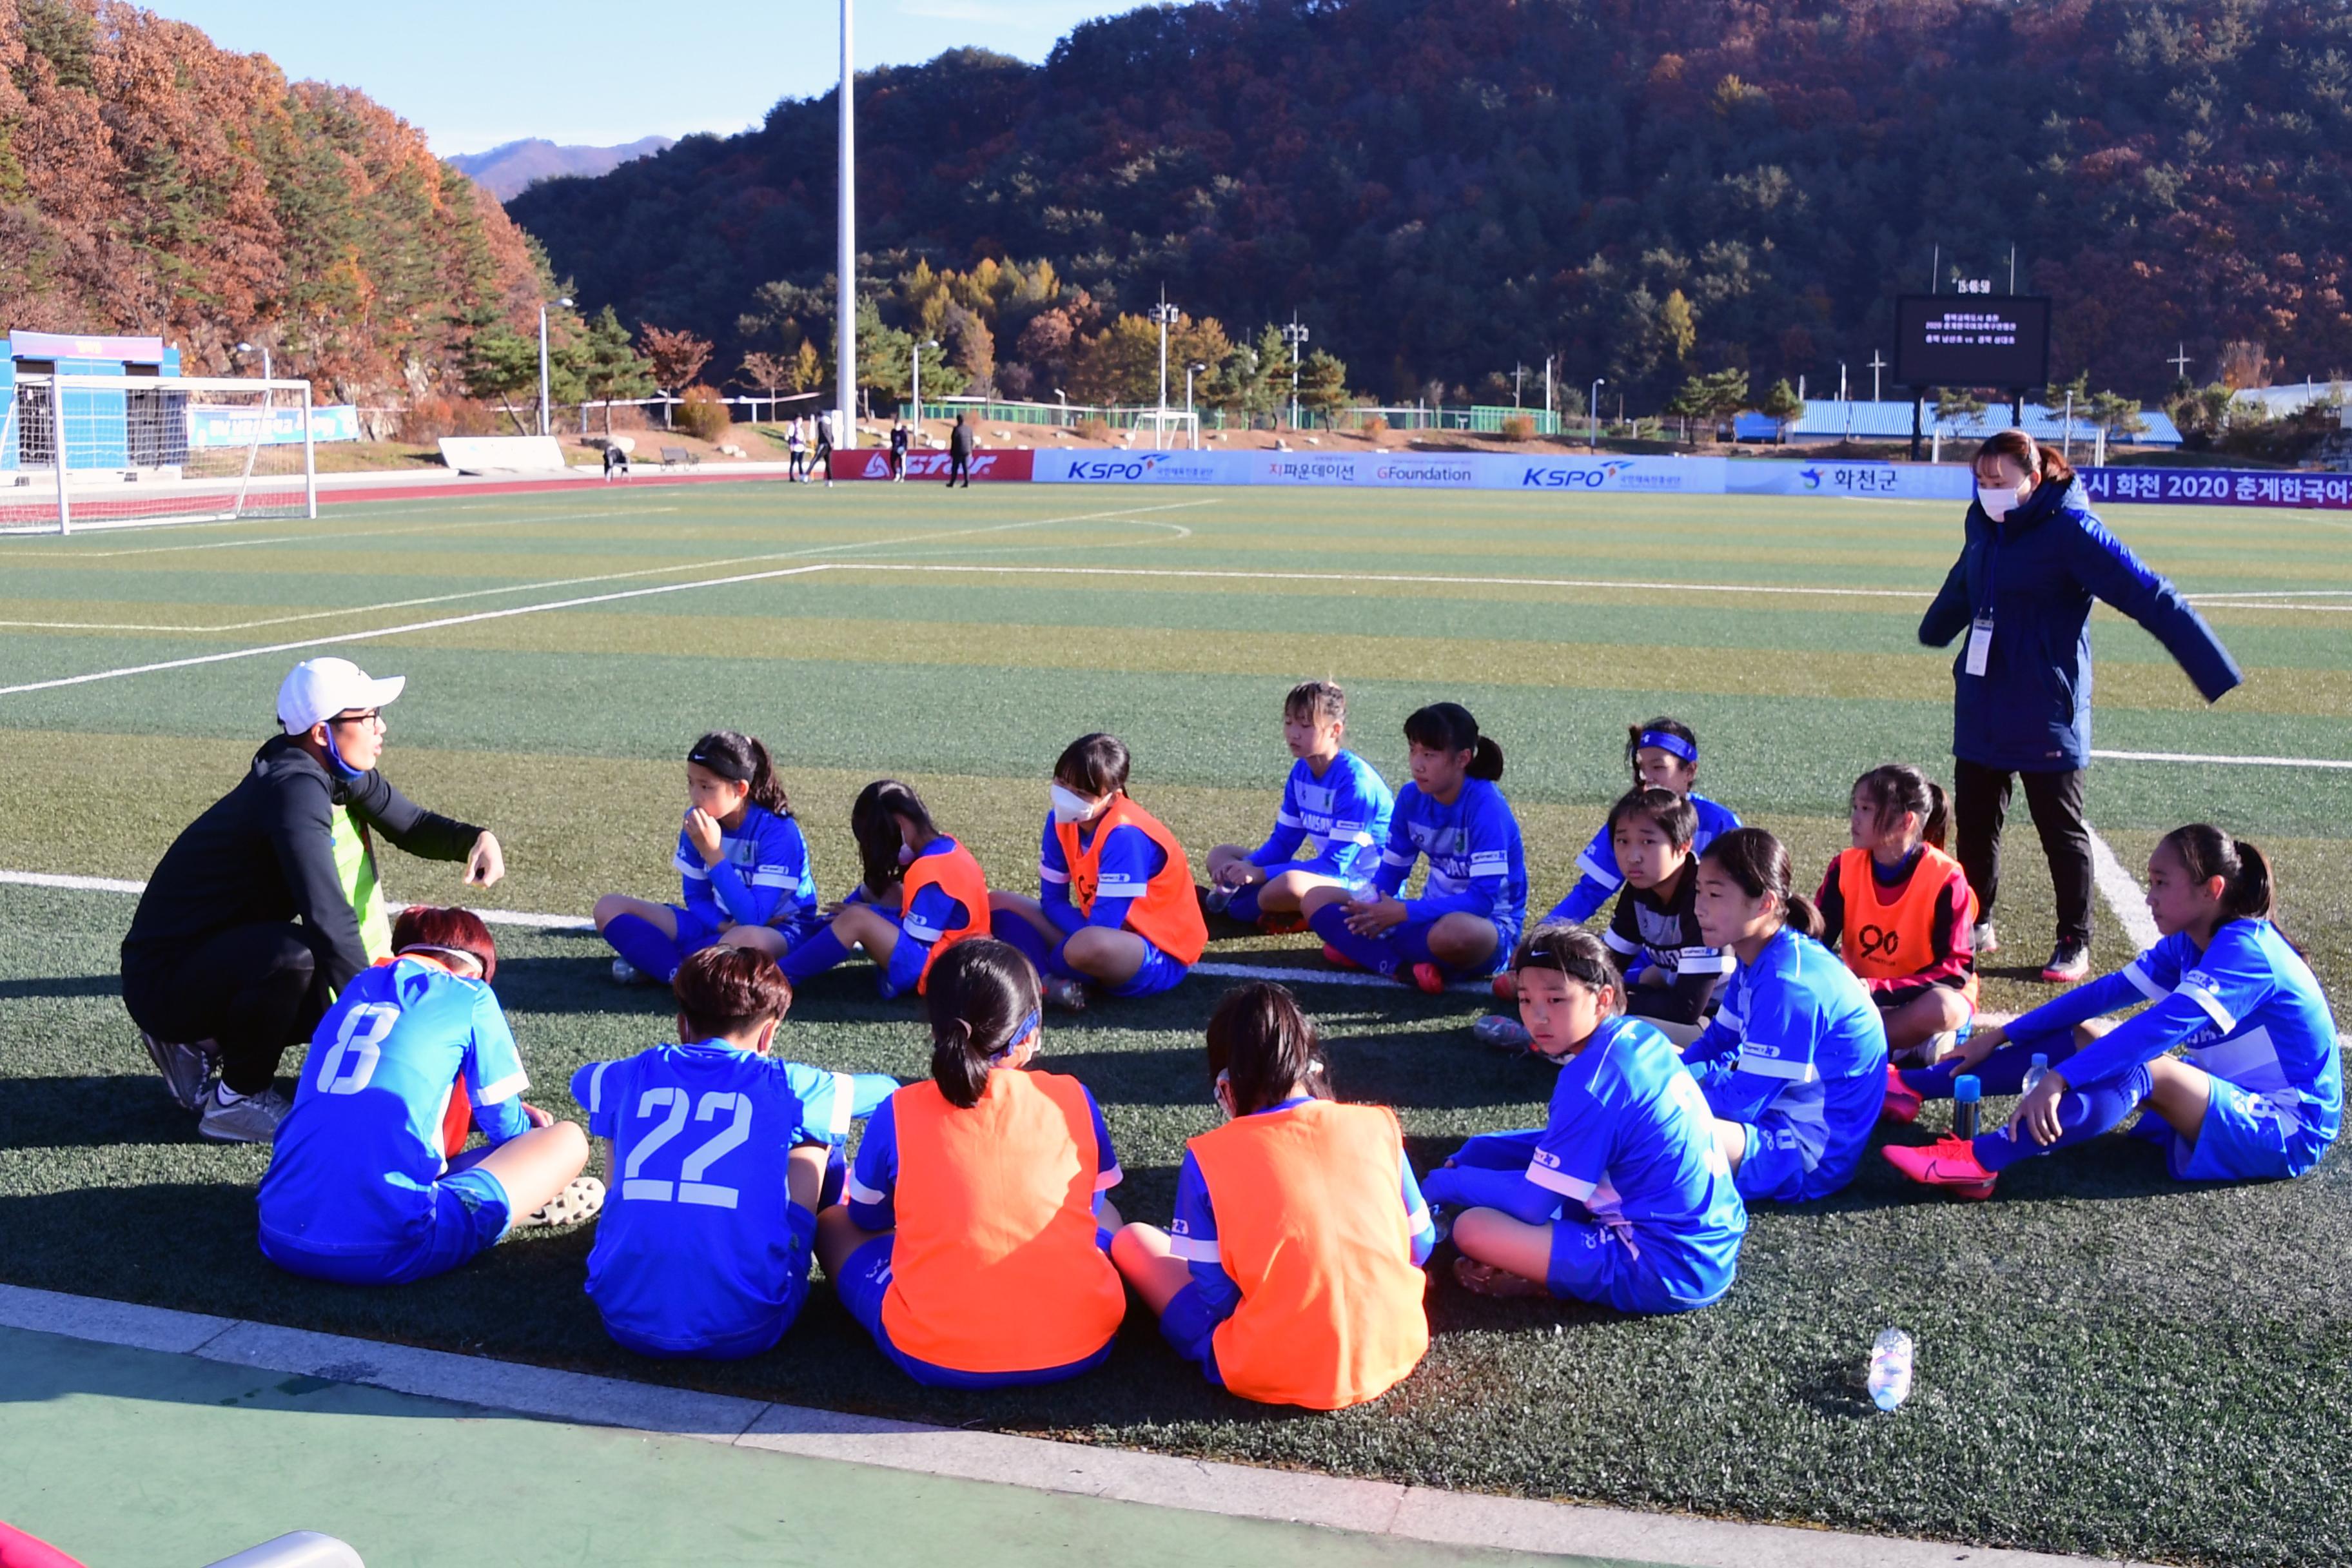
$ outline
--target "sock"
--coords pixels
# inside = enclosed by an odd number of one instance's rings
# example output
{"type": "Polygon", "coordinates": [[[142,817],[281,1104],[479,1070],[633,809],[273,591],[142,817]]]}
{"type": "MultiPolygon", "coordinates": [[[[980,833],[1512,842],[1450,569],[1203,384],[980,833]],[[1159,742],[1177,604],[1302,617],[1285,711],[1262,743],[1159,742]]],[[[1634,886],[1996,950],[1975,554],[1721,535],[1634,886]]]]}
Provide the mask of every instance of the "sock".
{"type": "Polygon", "coordinates": [[[667,936],[648,920],[625,913],[608,922],[603,936],[620,956],[641,972],[666,984],[673,979],[683,957],[674,938],[667,936]]]}
{"type": "Polygon", "coordinates": [[[2001,1130],[1981,1134],[1972,1142],[1977,1159],[1988,1171],[1998,1172],[2017,1162],[2074,1145],[2114,1130],[2147,1099],[2153,1087],[2147,1068],[2141,1066],[2117,1079],[2063,1094],[2059,1100],[2059,1117],[2064,1131],[2054,1143],[2041,1146],[2021,1131],[2014,1141],[2001,1130]]]}
{"type": "Polygon", "coordinates": [[[851,950],[840,941],[828,924],[792,947],[779,965],[786,979],[796,986],[804,981],[840,964],[850,956],[851,950]]]}
{"type": "Polygon", "coordinates": [[[1225,911],[1228,917],[1238,921],[1253,923],[1260,919],[1259,897],[1264,888],[1265,883],[1252,883],[1234,890],[1232,894],[1225,911]]]}
{"type": "Polygon", "coordinates": [[[1054,945],[1047,962],[1047,966],[1040,973],[1061,975],[1084,983],[1091,983],[1095,977],[1075,967],[1067,959],[1066,951],[1068,938],[1054,945]]]}
{"type": "Polygon", "coordinates": [[[1903,1082],[1927,1099],[1951,1099],[1953,1079],[1966,1072],[1978,1078],[1985,1096],[2014,1096],[2023,1092],[2023,1080],[2036,1052],[2046,1055],[2048,1067],[2058,1068],[2074,1053],[2071,1036],[2061,1036],[2057,1040],[2044,1039],[2031,1045],[2013,1042],[1995,1050],[1973,1069],[1958,1067],[1957,1058],[1948,1058],[1930,1068],[1903,1070],[1899,1075],[1903,1082]]]}
{"type": "Polygon", "coordinates": [[[1391,929],[1386,939],[1397,954],[1397,968],[1404,970],[1423,963],[1434,964],[1451,979],[1454,973],[1433,955],[1427,944],[1427,938],[1434,921],[1409,921],[1391,929]]]}
{"type": "Polygon", "coordinates": [[[1046,941],[1023,915],[1010,910],[1001,910],[991,913],[991,934],[997,940],[1006,942],[1021,951],[1041,975],[1050,973],[1052,950],[1046,941]]]}
{"type": "Polygon", "coordinates": [[[1310,928],[1326,942],[1369,971],[1391,976],[1400,966],[1397,947],[1388,937],[1368,938],[1356,934],[1346,926],[1347,904],[1336,902],[1322,906],[1309,920],[1310,928]]]}

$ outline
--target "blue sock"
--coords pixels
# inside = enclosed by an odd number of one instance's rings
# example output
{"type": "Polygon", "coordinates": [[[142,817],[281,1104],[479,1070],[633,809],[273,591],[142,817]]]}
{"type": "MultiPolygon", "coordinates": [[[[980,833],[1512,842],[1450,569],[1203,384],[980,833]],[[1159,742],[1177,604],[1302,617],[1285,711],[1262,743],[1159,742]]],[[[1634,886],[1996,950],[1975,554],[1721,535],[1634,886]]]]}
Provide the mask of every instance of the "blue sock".
{"type": "Polygon", "coordinates": [[[2019,1161],[2068,1147],[2112,1131],[2145,1101],[2152,1089],[2152,1078],[2144,1064],[2117,1079],[2067,1093],[2060,1098],[2058,1111],[2063,1131],[2057,1141],[2046,1146],[2034,1142],[2030,1135],[2021,1132],[2014,1141],[2002,1131],[1982,1133],[1972,1142],[1977,1159],[1988,1171],[1998,1172],[2019,1161]]]}
{"type": "Polygon", "coordinates": [[[620,914],[608,922],[602,935],[622,958],[646,974],[666,984],[673,980],[684,955],[677,942],[647,920],[632,914],[620,914]]]}
{"type": "Polygon", "coordinates": [[[1901,1081],[1927,1099],[1951,1099],[1953,1079],[1964,1072],[1977,1077],[1986,1096],[2014,1096],[2023,1092],[2023,1079],[2037,1051],[2047,1056],[2049,1067],[2056,1068],[2074,1053],[2071,1035],[2053,1041],[2045,1039],[2031,1045],[2012,1042],[1995,1050],[1973,1069],[1960,1067],[1956,1057],[1928,1068],[1900,1071],[1901,1081]]]}
{"type": "Polygon", "coordinates": [[[1435,921],[1409,921],[1390,929],[1386,940],[1397,955],[1397,967],[1403,970],[1423,963],[1433,963],[1451,978],[1453,973],[1435,958],[1427,944],[1427,938],[1435,921]]]}
{"type": "Polygon", "coordinates": [[[1334,901],[1318,910],[1309,921],[1310,927],[1325,942],[1368,971],[1391,976],[1399,966],[1396,946],[1385,938],[1368,938],[1356,934],[1346,926],[1346,904],[1334,901]]]}
{"type": "Polygon", "coordinates": [[[828,924],[792,947],[779,964],[782,973],[794,986],[843,963],[849,957],[851,950],[841,942],[828,924]]]}
{"type": "Polygon", "coordinates": [[[1054,945],[1045,965],[1040,971],[1041,974],[1059,975],[1085,983],[1093,981],[1095,977],[1075,967],[1066,957],[1067,937],[1054,945]]]}
{"type": "Polygon", "coordinates": [[[1231,918],[1236,921],[1254,923],[1262,917],[1258,900],[1265,885],[1261,882],[1249,884],[1234,891],[1227,905],[1225,912],[1231,918]]]}
{"type": "Polygon", "coordinates": [[[991,934],[996,939],[1013,946],[1024,953],[1041,975],[1050,973],[1053,949],[1031,923],[1021,914],[1009,910],[996,910],[991,915],[991,934]]]}

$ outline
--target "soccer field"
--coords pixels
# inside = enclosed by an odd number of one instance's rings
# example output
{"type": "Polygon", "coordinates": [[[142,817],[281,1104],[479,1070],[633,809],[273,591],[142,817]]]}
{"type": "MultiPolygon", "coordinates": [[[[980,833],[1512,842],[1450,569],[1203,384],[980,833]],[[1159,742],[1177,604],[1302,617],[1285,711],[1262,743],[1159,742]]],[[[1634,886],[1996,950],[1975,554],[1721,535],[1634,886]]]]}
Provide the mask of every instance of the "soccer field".
{"type": "MultiPolygon", "coordinates": [[[[1913,629],[1959,543],[1954,505],[1559,495],[730,484],[342,505],[320,520],[0,542],[0,869],[138,879],[267,735],[284,668],[319,650],[411,679],[390,721],[386,773],[416,800],[499,831],[511,872],[487,903],[577,917],[604,890],[668,899],[686,744],[719,725],[765,738],[809,833],[828,900],[856,880],[847,804],[872,777],[907,778],[1005,888],[1033,889],[1047,769],[1075,734],[1108,728],[1134,750],[1133,790],[1192,850],[1264,836],[1285,773],[1280,697],[1309,676],[1346,684],[1353,747],[1401,781],[1405,713],[1440,698],[1464,701],[1506,749],[1538,913],[1569,889],[1574,858],[1624,782],[1625,726],[1672,712],[1702,737],[1701,789],[1789,842],[1807,890],[1840,847],[1850,781],[1876,763],[1912,760],[1949,779],[1950,653],[1918,648],[1913,629]]],[[[921,1391],[887,1363],[823,1289],[778,1351],[733,1366],[656,1365],[614,1348],[581,1290],[588,1233],[520,1237],[449,1278],[366,1294],[278,1274],[255,1250],[252,1193],[267,1152],[202,1144],[154,1080],[118,999],[115,949],[132,906],[124,893],[0,883],[0,1279],[927,1421],[980,1425],[1413,1482],[2016,1545],[2231,1563],[2342,1562],[2352,1496],[2352,1163],[2342,1152],[2294,1184],[2186,1189],[2143,1146],[2102,1146],[2021,1167],[1980,1207],[1920,1194],[1874,1156],[1838,1199],[1804,1208],[1757,1207],[1735,1290],[1719,1307],[1668,1321],[1433,1290],[1433,1350],[1420,1372],[1378,1405],[1331,1417],[1259,1409],[1207,1388],[1136,1307],[1109,1366],[1071,1384],[982,1394],[921,1391]],[[1896,1322],[1919,1340],[1918,1392],[1895,1416],[1873,1411],[1859,1385],[1871,1335],[1896,1322]]],[[[2097,746],[2120,752],[2352,759],[2352,523],[2305,512],[2116,508],[2110,526],[2194,597],[2247,670],[2247,685],[2209,711],[2151,638],[2100,611],[2097,746]]],[[[2283,914],[2345,1016],[2352,971],[2352,770],[2113,759],[2090,772],[2090,821],[2132,874],[2163,829],[2208,818],[2273,852],[2283,914]]],[[[1474,1131],[1538,1123],[1550,1074],[1470,1042],[1479,998],[1303,980],[1342,1094],[1396,1105],[1423,1165],[1474,1131]]],[[[1101,1099],[1129,1179],[1114,1195],[1129,1217],[1165,1221],[1182,1141],[1213,1124],[1198,1032],[1228,979],[1197,974],[1170,995],[1049,1021],[1046,1055],[1101,1099]]],[[[579,1063],[634,1052],[670,1029],[662,993],[614,987],[593,935],[502,926],[499,986],[544,1106],[577,1117],[563,1087],[579,1063]]],[[[881,1003],[860,963],[804,987],[782,1048],[825,1067],[921,1075],[929,1051],[911,1005],[881,1003]]],[[[2020,800],[1985,1005],[2010,1012],[2046,995],[2050,889],[2020,800]]],[[[1320,972],[1312,938],[1219,942],[1212,963],[1320,972]]],[[[456,870],[385,855],[386,883],[407,900],[460,901],[456,870]]],[[[2094,963],[2116,967],[2133,945],[2103,900],[2094,963]]],[[[1905,1142],[1943,1130],[1935,1106],[1905,1142]]]]}

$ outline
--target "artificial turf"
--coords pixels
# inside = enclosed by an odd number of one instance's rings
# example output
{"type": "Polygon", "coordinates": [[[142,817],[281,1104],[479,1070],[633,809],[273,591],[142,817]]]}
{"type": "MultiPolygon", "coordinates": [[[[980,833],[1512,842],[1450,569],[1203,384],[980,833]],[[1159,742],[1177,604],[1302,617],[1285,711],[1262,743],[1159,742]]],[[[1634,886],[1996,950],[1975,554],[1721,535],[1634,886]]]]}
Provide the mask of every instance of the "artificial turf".
{"type": "MultiPolygon", "coordinates": [[[[1809,881],[1842,843],[1844,791],[1864,767],[1899,758],[1948,772],[1949,655],[1917,649],[1911,630],[1958,544],[1951,510],[1899,503],[1238,491],[801,489],[765,486],[342,507],[326,521],[0,543],[0,687],[565,599],[821,565],[825,569],[338,644],[372,670],[413,678],[392,719],[387,773],[423,801],[499,828],[513,868],[498,906],[576,914],[604,889],[665,896],[685,742],[722,722],[768,738],[810,831],[827,897],[852,879],[845,805],[866,778],[905,775],[1006,887],[1031,888],[1045,772],[1072,734],[1109,727],[1136,751],[1135,791],[1195,849],[1263,833],[1280,778],[1279,694],[1297,678],[1344,680],[1357,749],[1400,779],[1403,713],[1438,697],[1465,700],[1507,748],[1539,910],[1567,890],[1576,853],[1619,787],[1625,724],[1671,710],[1700,730],[1704,790],[1785,837],[1809,881]]],[[[2294,1184],[2184,1189],[2140,1147],[2105,1146],[2022,1168],[1981,1208],[1917,1196],[1877,1160],[1835,1201],[1757,1211],[1734,1293],[1717,1309],[1663,1322],[1434,1290],[1430,1361],[1376,1406],[1331,1417],[1259,1410],[1205,1388],[1136,1310],[1110,1367],[1072,1384],[984,1396],[919,1391],[887,1366],[822,1289],[779,1351],[730,1367],[656,1366],[612,1348],[580,1290],[587,1234],[519,1238],[454,1276],[394,1293],[341,1291],[278,1275],[254,1251],[250,1196],[263,1154],[201,1144],[155,1086],[114,993],[124,895],[0,886],[0,1279],[952,1424],[977,1423],[1421,1482],[2022,1545],[2231,1563],[2337,1563],[2347,1554],[2352,1184],[2341,1155],[2294,1184]],[[1894,1321],[1920,1340],[1919,1391],[1897,1416],[1877,1416],[1857,1386],[1869,1337],[1894,1321]]],[[[2110,523],[2190,593],[2265,595],[2206,610],[2248,668],[2249,685],[2210,711],[2138,630],[2101,614],[2098,744],[2121,750],[2352,758],[2352,572],[2342,525],[2298,513],[2118,509],[2110,523]]],[[[142,878],[180,826],[227,786],[261,735],[289,651],[0,697],[0,868],[142,878]]],[[[2104,761],[2091,771],[2090,816],[2128,868],[2175,822],[2207,816],[2278,853],[2287,923],[2340,1005],[2352,994],[2352,773],[2104,761]]],[[[1474,1131],[1537,1121],[1549,1076],[1467,1042],[1473,999],[1309,984],[1342,1094],[1394,1103],[1423,1161],[1474,1131]]],[[[1182,1141],[1211,1124],[1197,1031],[1225,981],[1198,977],[1163,999],[1106,1005],[1049,1032],[1050,1052],[1102,1100],[1129,1180],[1116,1196],[1130,1217],[1164,1218],[1182,1141]]],[[[667,1026],[659,995],[610,986],[593,939],[503,928],[499,988],[547,1105],[578,1063],[638,1049],[667,1026]]],[[[920,1073],[920,1031],[855,967],[803,988],[787,1048],[829,1067],[920,1073]]],[[[2050,927],[2047,879],[2018,820],[1986,1005],[2027,1005],[2050,927]]],[[[387,883],[413,900],[457,898],[453,873],[391,858],[387,883]]],[[[1222,943],[1218,957],[1313,969],[1311,942],[1222,943]]],[[[2095,960],[2120,963],[2130,946],[2102,907],[2095,960]]]]}

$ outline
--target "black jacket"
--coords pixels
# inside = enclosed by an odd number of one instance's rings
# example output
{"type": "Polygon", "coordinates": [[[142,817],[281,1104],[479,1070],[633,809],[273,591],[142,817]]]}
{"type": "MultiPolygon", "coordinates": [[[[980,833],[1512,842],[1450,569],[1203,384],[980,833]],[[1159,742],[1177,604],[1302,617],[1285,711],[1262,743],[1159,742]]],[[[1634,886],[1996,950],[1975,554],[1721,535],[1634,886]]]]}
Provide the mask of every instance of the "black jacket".
{"type": "Polygon", "coordinates": [[[156,867],[121,947],[125,975],[167,972],[173,959],[220,931],[245,924],[303,921],[329,986],[338,990],[368,964],[355,917],[336,874],[332,850],[331,807],[341,804],[364,826],[413,856],[445,861],[464,860],[482,830],[417,807],[374,770],[350,783],[336,779],[290,736],[279,735],[262,744],[243,780],[182,832],[156,867]]]}
{"type": "Polygon", "coordinates": [[[1991,614],[1993,627],[1985,675],[1968,675],[1966,642],[1954,664],[1956,690],[1954,754],[1962,760],[2003,770],[2060,772],[2083,769],[2090,761],[2093,675],[2088,620],[2095,597],[2139,623],[2167,648],[2209,703],[2242,682],[2240,668],[2211,630],[2169,583],[2144,564],[2092,514],[2082,485],[2044,482],[1998,525],[1972,501],[1966,516],[1966,543],[1917,631],[1920,643],[1941,647],[1970,630],[1977,614],[1991,614]]]}
{"type": "Polygon", "coordinates": [[[951,429],[950,439],[950,448],[951,456],[968,458],[972,454],[974,447],[973,433],[971,426],[960,423],[951,429]]]}

